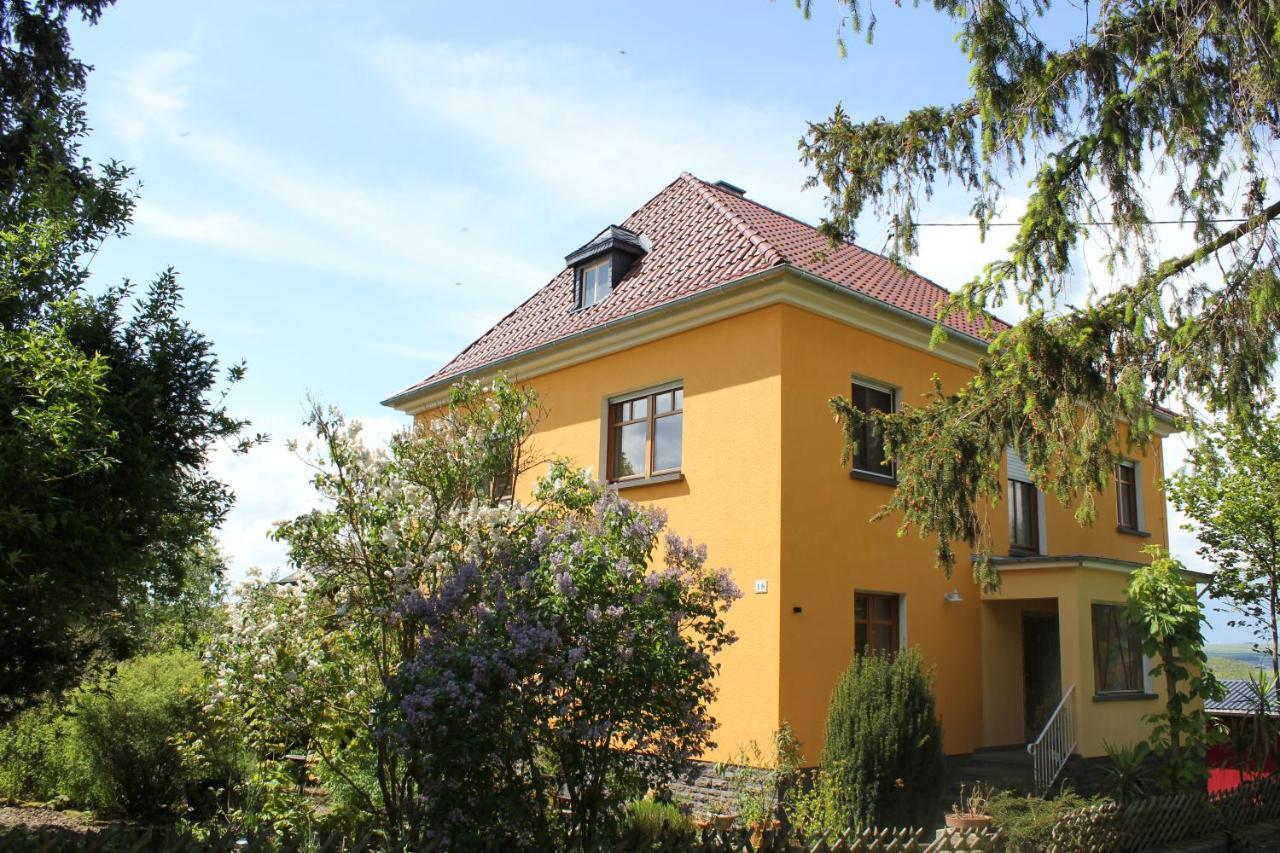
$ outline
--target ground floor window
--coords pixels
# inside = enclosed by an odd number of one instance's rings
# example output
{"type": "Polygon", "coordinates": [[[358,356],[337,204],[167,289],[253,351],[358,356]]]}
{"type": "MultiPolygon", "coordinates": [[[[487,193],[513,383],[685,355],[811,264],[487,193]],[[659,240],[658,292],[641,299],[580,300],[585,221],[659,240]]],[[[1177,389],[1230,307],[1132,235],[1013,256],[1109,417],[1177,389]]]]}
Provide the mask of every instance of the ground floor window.
{"type": "Polygon", "coordinates": [[[1103,693],[1142,692],[1144,688],[1143,663],[1140,638],[1131,628],[1125,614],[1125,606],[1121,604],[1093,603],[1092,608],[1093,647],[1095,678],[1095,692],[1103,693]]]}
{"type": "Polygon", "coordinates": [[[890,594],[877,594],[855,593],[855,652],[860,654],[868,650],[896,652],[899,648],[899,596],[890,594]]]}

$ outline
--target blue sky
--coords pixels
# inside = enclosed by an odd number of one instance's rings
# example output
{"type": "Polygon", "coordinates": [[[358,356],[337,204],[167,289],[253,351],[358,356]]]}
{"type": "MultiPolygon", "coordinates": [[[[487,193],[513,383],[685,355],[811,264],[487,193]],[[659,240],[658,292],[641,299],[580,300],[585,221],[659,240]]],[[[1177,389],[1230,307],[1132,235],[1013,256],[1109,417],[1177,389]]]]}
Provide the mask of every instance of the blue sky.
{"type": "MultiPolygon", "coordinates": [[[[745,187],[749,196],[813,222],[824,210],[819,191],[801,191],[806,174],[795,149],[807,121],[825,118],[839,100],[854,117],[896,116],[912,106],[963,97],[966,68],[944,19],[928,10],[882,8],[874,47],[852,37],[848,59],[837,56],[835,9],[822,5],[808,22],[787,2],[614,3],[274,2],[123,0],[94,27],[73,27],[75,52],[94,66],[87,95],[94,159],[118,158],[134,167],[143,190],[131,236],[106,246],[92,264],[99,281],[145,280],[172,264],[185,286],[187,314],[227,362],[245,359],[250,371],[229,402],[274,440],[245,459],[217,460],[240,498],[222,538],[237,573],[256,563],[269,571],[284,564],[281,548],[264,537],[272,521],[310,507],[306,469],[283,447],[285,438],[300,436],[308,394],[364,420],[372,435],[385,435],[405,422],[378,401],[431,372],[561,268],[563,255],[627,214],[685,170],[745,187]]],[[[948,287],[961,283],[999,253],[966,228],[927,232],[914,267],[948,287]]],[[[945,190],[927,212],[932,220],[962,220],[968,205],[945,190]]],[[[867,216],[859,242],[882,249],[885,227],[867,216]]],[[[1007,212],[1021,210],[1014,192],[1007,212]]]]}

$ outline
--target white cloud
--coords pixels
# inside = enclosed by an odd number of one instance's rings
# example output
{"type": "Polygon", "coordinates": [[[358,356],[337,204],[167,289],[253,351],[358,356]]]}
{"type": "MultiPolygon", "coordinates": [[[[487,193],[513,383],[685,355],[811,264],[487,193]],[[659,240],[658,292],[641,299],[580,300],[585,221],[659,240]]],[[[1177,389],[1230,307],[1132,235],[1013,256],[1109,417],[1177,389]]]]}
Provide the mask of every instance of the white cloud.
{"type": "Polygon", "coordinates": [[[164,50],[145,55],[124,71],[113,76],[114,85],[124,94],[107,109],[107,117],[122,140],[136,154],[140,145],[157,130],[172,126],[168,123],[178,116],[186,105],[187,89],[180,81],[179,76],[196,58],[191,54],[181,51],[164,50]]]}
{"type": "Polygon", "coordinates": [[[377,72],[427,127],[444,127],[490,153],[500,169],[535,185],[538,196],[575,209],[620,219],[619,200],[637,206],[686,169],[708,179],[726,179],[745,187],[752,196],[784,206],[789,212],[814,217],[821,211],[821,196],[798,192],[806,174],[794,151],[805,124],[803,112],[747,99],[721,100],[696,92],[686,81],[646,68],[642,73],[612,52],[512,42],[482,46],[419,42],[390,37],[352,45],[352,50],[377,72]]]}
{"type": "MultiPolygon", "coordinates": [[[[944,208],[921,217],[922,221],[941,223],[936,226],[921,228],[919,234],[919,254],[908,262],[909,266],[922,275],[951,290],[955,290],[978,275],[987,264],[1005,257],[1007,247],[1017,229],[1000,226],[989,230],[985,242],[980,240],[979,229],[972,226],[973,218],[963,211],[951,212],[944,208]]],[[[1026,200],[1018,196],[1004,199],[998,222],[1015,222],[1026,209],[1026,200]]],[[[1013,323],[1027,314],[1021,306],[1012,303],[996,307],[994,314],[1013,323]]]]}
{"type": "MultiPolygon", "coordinates": [[[[268,538],[275,522],[293,517],[315,508],[317,503],[311,481],[314,471],[305,460],[305,445],[312,435],[304,426],[274,435],[269,442],[244,454],[235,454],[228,448],[220,448],[211,465],[211,472],[230,486],[236,496],[235,504],[218,533],[219,542],[227,556],[233,582],[238,582],[251,567],[260,567],[266,575],[286,573],[287,569],[287,547],[268,538]],[[297,441],[298,451],[289,450],[288,441],[297,441]]],[[[388,415],[360,417],[365,442],[370,445],[385,444],[395,432],[409,425],[407,418],[388,415]]]]}
{"type": "Polygon", "coordinates": [[[157,145],[214,179],[213,186],[235,187],[235,201],[220,203],[153,186],[141,199],[134,218],[139,228],[156,236],[213,247],[233,254],[301,268],[334,271],[364,283],[392,283],[431,296],[434,308],[460,315],[473,310],[474,294],[455,289],[455,282],[486,282],[486,297],[505,302],[542,283],[550,274],[511,246],[498,231],[511,217],[510,204],[461,183],[409,181],[397,184],[363,181],[321,162],[271,149],[267,143],[246,141],[221,122],[213,126],[188,113],[183,76],[194,69],[194,56],[164,52],[140,58],[133,67],[109,80],[107,115],[118,135],[130,146],[157,145]]]}

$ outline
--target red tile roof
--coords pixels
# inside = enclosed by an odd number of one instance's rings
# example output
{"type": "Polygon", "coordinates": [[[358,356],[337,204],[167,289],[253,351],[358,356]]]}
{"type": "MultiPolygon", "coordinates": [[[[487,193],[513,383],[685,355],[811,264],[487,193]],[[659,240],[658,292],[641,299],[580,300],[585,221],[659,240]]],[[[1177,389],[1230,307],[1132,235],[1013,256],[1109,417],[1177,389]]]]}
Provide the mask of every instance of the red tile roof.
{"type": "MultiPolygon", "coordinates": [[[[936,320],[938,304],[949,294],[943,287],[897,266],[884,257],[848,243],[834,247],[814,227],[685,172],[623,222],[622,227],[647,237],[652,249],[635,263],[606,299],[592,307],[575,312],[572,269],[566,268],[433,375],[391,397],[399,401],[426,387],[550,343],[785,263],[929,320],[936,320]]],[[[953,315],[944,325],[974,337],[984,337],[982,320],[953,315]]],[[[997,330],[1007,327],[995,321],[997,330]]]]}

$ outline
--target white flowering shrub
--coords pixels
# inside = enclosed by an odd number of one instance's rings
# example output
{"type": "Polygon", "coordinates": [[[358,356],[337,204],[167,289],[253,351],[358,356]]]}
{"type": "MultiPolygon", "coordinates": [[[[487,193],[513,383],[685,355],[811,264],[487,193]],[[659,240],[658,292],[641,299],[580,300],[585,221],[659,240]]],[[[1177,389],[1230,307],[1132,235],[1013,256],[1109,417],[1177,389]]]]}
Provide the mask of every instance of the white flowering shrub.
{"type": "MultiPolygon", "coordinates": [[[[318,773],[365,822],[382,828],[395,844],[416,794],[411,772],[390,734],[400,716],[390,686],[402,662],[414,653],[422,630],[400,607],[409,594],[433,590],[461,558],[482,559],[480,537],[506,517],[523,511],[498,502],[499,494],[531,465],[527,440],[535,421],[536,396],[500,378],[487,388],[468,382],[454,387],[447,410],[435,420],[397,434],[386,449],[365,445],[358,424],[348,423],[338,412],[315,409],[309,421],[317,438],[305,449],[315,468],[314,483],[320,502],[315,510],[278,525],[273,536],[287,543],[294,572],[285,583],[272,583],[254,574],[236,592],[226,628],[210,652],[217,686],[210,710],[238,729],[263,761],[283,765],[288,754],[305,754],[319,764],[318,773]]],[[[266,790],[249,793],[249,803],[272,801],[266,790]]],[[[261,778],[278,781],[280,774],[267,767],[261,778]]]]}

